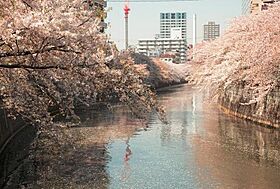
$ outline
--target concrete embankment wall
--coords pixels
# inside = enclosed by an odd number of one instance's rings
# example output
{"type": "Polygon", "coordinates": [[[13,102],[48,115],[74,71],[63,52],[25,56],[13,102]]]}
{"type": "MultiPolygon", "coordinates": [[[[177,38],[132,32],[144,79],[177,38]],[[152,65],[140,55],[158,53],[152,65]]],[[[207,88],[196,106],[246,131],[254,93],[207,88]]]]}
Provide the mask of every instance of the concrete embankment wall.
{"type": "Polygon", "coordinates": [[[25,122],[21,119],[17,119],[15,120],[8,118],[7,113],[5,110],[0,108],[0,154],[3,150],[3,149],[10,138],[14,135],[24,127],[25,127],[25,122]]]}
{"type": "Polygon", "coordinates": [[[257,122],[265,125],[270,126],[277,128],[280,128],[280,85],[276,86],[273,90],[269,91],[268,93],[260,102],[249,101],[253,99],[253,92],[249,89],[245,89],[245,84],[241,82],[232,84],[226,88],[219,98],[219,103],[224,111],[231,114],[236,116],[257,122]]]}
{"type": "Polygon", "coordinates": [[[27,156],[29,152],[29,147],[36,135],[36,129],[30,125],[26,124],[23,120],[19,118],[15,120],[8,118],[6,111],[0,108],[0,188],[19,188],[18,184],[22,178],[28,177],[29,172],[25,172],[25,170],[30,170],[22,167],[33,166],[28,164],[24,163],[24,161],[27,156]],[[20,171],[14,171],[18,169],[20,171]]]}

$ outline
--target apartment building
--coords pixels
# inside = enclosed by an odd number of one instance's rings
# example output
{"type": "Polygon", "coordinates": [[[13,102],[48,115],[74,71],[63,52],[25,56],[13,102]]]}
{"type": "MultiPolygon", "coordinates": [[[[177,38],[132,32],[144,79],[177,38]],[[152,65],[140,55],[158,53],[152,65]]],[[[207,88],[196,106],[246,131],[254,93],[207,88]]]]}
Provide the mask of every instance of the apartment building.
{"type": "Polygon", "coordinates": [[[186,59],[186,54],[187,46],[186,41],[185,39],[181,39],[161,38],[155,39],[157,38],[153,39],[140,39],[138,42],[138,52],[147,56],[152,57],[160,57],[161,54],[170,53],[175,55],[180,60],[179,63],[185,63],[186,59]]]}
{"type": "Polygon", "coordinates": [[[220,36],[220,25],[215,23],[216,22],[212,22],[212,21],[204,25],[204,40],[211,40],[215,39],[220,36]]]}

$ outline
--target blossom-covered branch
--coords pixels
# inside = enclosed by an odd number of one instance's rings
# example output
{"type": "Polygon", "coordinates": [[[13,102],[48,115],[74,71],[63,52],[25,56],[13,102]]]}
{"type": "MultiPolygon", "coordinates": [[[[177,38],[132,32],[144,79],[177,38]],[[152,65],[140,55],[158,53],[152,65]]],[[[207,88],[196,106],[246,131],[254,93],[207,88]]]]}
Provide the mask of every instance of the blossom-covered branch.
{"type": "Polygon", "coordinates": [[[211,89],[212,95],[222,94],[218,91],[223,91],[226,87],[235,82],[242,83],[246,89],[252,91],[251,102],[263,100],[267,93],[280,84],[280,37],[279,33],[280,21],[280,3],[276,3],[267,10],[254,14],[237,18],[231,23],[229,27],[221,37],[213,41],[200,43],[194,50],[194,70],[196,81],[202,83],[211,89]]]}
{"type": "Polygon", "coordinates": [[[157,106],[155,95],[143,82],[133,65],[133,61],[128,55],[119,53],[113,44],[109,43],[105,35],[99,32],[99,19],[94,11],[85,9],[83,0],[67,0],[63,1],[57,0],[50,1],[46,0],[32,1],[13,0],[15,1],[0,1],[0,94],[3,107],[10,111],[10,115],[19,115],[37,125],[43,126],[51,125],[54,117],[53,110],[63,116],[68,117],[75,116],[74,110],[76,103],[91,105],[97,102],[108,102],[114,100],[118,100],[126,104],[139,116],[154,109],[160,110],[157,106]]]}

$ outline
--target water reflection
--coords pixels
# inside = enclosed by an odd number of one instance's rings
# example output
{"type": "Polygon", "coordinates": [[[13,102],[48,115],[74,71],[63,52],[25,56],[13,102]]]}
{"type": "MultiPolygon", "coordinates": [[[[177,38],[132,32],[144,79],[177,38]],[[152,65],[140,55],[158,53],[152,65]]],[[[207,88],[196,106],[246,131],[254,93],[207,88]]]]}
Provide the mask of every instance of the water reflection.
{"type": "Polygon", "coordinates": [[[132,151],[131,151],[129,143],[129,138],[126,142],[127,147],[126,148],[124,157],[124,161],[127,162],[130,160],[130,156],[132,155],[132,151]]]}
{"type": "Polygon", "coordinates": [[[43,188],[109,188],[110,176],[107,170],[107,163],[110,161],[112,154],[108,154],[108,149],[110,146],[110,142],[118,139],[125,140],[126,147],[123,161],[124,163],[124,169],[122,175],[122,180],[129,178],[130,172],[129,160],[131,159],[132,151],[128,141],[137,131],[142,129],[145,124],[142,120],[134,119],[127,109],[120,107],[115,107],[119,110],[113,112],[105,110],[101,112],[99,111],[91,111],[83,112],[82,117],[83,123],[81,127],[70,129],[70,135],[79,135],[79,139],[76,144],[74,144],[75,149],[73,149],[67,153],[63,154],[59,161],[52,161],[51,172],[44,171],[48,174],[40,181],[45,183],[39,187],[43,188]]]}
{"type": "Polygon", "coordinates": [[[147,133],[142,133],[139,136],[131,138],[130,142],[134,147],[134,158],[129,163],[130,177],[124,180],[117,180],[119,167],[119,157],[117,149],[123,145],[117,141],[112,141],[112,145],[108,152],[112,155],[112,159],[108,165],[108,169],[111,179],[110,188],[277,188],[280,183],[279,153],[280,149],[279,136],[279,131],[259,126],[256,124],[231,117],[219,111],[217,107],[204,102],[200,91],[198,91],[189,86],[184,86],[181,88],[176,88],[160,95],[160,100],[167,108],[167,113],[169,124],[163,126],[154,116],[148,124],[152,129],[147,133]]]}
{"type": "Polygon", "coordinates": [[[196,92],[192,92],[191,94],[187,94],[191,92],[186,90],[186,93],[178,92],[174,91],[168,94],[164,93],[164,95],[159,97],[160,99],[166,107],[169,124],[165,125],[161,125],[161,137],[162,145],[168,144],[172,139],[172,138],[180,136],[182,140],[186,139],[187,135],[196,135],[198,132],[197,124],[199,124],[201,117],[201,112],[196,108],[202,106],[202,101],[199,96],[197,96],[196,92]],[[201,101],[197,101],[198,98],[201,101]]]}
{"type": "Polygon", "coordinates": [[[69,131],[71,135],[80,136],[80,140],[75,143],[74,148],[56,159],[46,155],[51,160],[39,174],[45,175],[46,180],[39,179],[36,183],[41,183],[40,188],[163,188],[279,188],[280,179],[280,134],[279,130],[265,128],[249,122],[228,116],[218,110],[218,108],[203,101],[202,93],[190,86],[186,86],[172,88],[160,93],[160,102],[166,106],[169,124],[165,125],[160,122],[156,115],[152,115],[148,122],[135,119],[126,108],[117,107],[113,112],[102,110],[80,112],[82,116],[83,123],[82,127],[74,128],[69,131]]]}
{"type": "Polygon", "coordinates": [[[125,151],[123,164],[123,168],[121,176],[121,181],[124,182],[130,177],[131,173],[131,169],[129,163],[130,157],[131,159],[132,152],[130,148],[129,142],[129,138],[128,138],[125,143],[126,143],[126,147],[125,151]]]}
{"type": "MultiPolygon", "coordinates": [[[[202,104],[202,106],[198,108],[194,108],[200,116],[200,123],[196,124],[199,129],[196,136],[192,138],[193,150],[197,167],[196,169],[204,170],[208,173],[204,175],[199,175],[199,180],[202,183],[220,188],[278,188],[280,175],[279,169],[280,161],[279,163],[280,153],[279,130],[266,128],[257,124],[227,115],[217,109],[214,105],[205,104],[204,105],[200,99],[196,104],[202,104]],[[209,179],[206,178],[211,177],[211,181],[209,184],[209,179]]],[[[201,96],[198,92],[195,99],[201,96]]]]}
{"type": "Polygon", "coordinates": [[[279,131],[272,129],[266,128],[256,124],[249,122],[244,121],[236,118],[226,118],[220,116],[219,123],[219,133],[224,143],[234,147],[236,149],[240,150],[253,158],[259,163],[263,162],[261,161],[267,162],[269,161],[272,165],[276,165],[280,163],[280,151],[279,153],[280,140],[279,131]],[[228,119],[233,119],[235,122],[229,122],[228,119]],[[254,129],[251,128],[254,127],[254,129]]]}

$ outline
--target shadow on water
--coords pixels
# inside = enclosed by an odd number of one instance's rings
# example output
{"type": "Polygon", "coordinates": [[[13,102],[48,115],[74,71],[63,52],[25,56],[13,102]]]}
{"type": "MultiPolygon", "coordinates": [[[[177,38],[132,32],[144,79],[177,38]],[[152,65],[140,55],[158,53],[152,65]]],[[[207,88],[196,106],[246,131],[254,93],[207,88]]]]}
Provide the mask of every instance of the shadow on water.
{"type": "MultiPolygon", "coordinates": [[[[39,137],[40,141],[43,141],[43,146],[37,146],[33,148],[29,157],[29,146],[35,136],[35,132],[31,134],[31,129],[25,129],[14,138],[1,156],[0,162],[1,178],[1,185],[5,185],[6,188],[20,188],[20,184],[29,188],[108,188],[109,182],[109,176],[107,172],[107,164],[111,157],[108,153],[107,147],[109,142],[116,139],[126,139],[135,135],[136,132],[144,128],[147,129],[145,122],[134,118],[130,112],[125,108],[121,107],[116,107],[117,110],[109,111],[108,109],[96,110],[85,110],[80,112],[82,123],[80,127],[73,128],[66,131],[66,136],[73,137],[72,144],[63,143],[56,145],[54,141],[50,138],[42,136],[39,137]],[[8,173],[14,175],[7,181],[7,177],[8,173]],[[4,176],[6,179],[4,182],[4,176]]],[[[127,141],[126,156],[126,162],[128,162],[132,152],[127,141]]]]}
{"type": "MultiPolygon", "coordinates": [[[[74,138],[71,145],[62,144],[57,147],[52,149],[52,152],[45,151],[44,149],[37,149],[35,153],[36,161],[40,163],[39,167],[37,181],[28,186],[31,188],[100,188],[109,188],[110,178],[107,169],[107,165],[111,158],[111,154],[108,153],[108,146],[110,141],[118,139],[126,139],[133,136],[144,124],[142,121],[132,118],[132,116],[127,109],[121,107],[117,107],[118,111],[100,110],[84,110],[80,112],[82,122],[81,126],[69,129],[66,136],[70,136],[74,138]]],[[[131,153],[130,147],[127,141],[126,154],[126,160],[128,163],[131,153]]]]}
{"type": "Polygon", "coordinates": [[[108,177],[106,170],[106,166],[108,159],[110,159],[106,151],[106,146],[98,144],[93,144],[89,146],[81,146],[76,149],[67,150],[61,149],[64,152],[58,156],[49,156],[48,158],[37,159],[41,161],[44,160],[44,164],[39,166],[40,167],[38,175],[36,182],[32,183],[28,188],[98,188],[107,188],[109,182],[108,177]]]}

